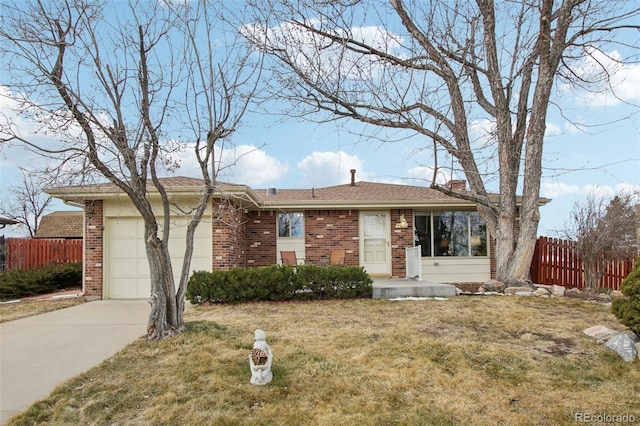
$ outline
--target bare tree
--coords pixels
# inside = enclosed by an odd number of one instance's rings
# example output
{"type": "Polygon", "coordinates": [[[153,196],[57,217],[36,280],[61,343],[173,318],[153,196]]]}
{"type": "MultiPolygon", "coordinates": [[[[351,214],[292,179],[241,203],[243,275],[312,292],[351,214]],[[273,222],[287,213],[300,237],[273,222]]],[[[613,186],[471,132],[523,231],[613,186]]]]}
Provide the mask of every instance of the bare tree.
{"type": "Polygon", "coordinates": [[[431,186],[446,194],[474,202],[494,239],[498,279],[510,283],[528,279],[539,219],[540,186],[546,118],[556,80],[587,87],[609,82],[608,70],[602,66],[587,73],[579,69],[580,61],[592,56],[595,64],[621,31],[637,34],[640,9],[612,1],[548,0],[495,2],[491,0],[403,1],[336,1],[312,0],[295,2],[272,0],[269,16],[262,15],[267,8],[263,2],[256,2],[254,10],[261,27],[244,27],[244,35],[274,59],[274,81],[278,81],[277,91],[294,102],[290,113],[327,120],[350,119],[373,126],[371,135],[381,128],[393,129],[425,139],[425,147],[432,146],[436,166],[431,186]],[[471,191],[456,191],[436,181],[435,176],[448,161],[437,162],[442,153],[451,157],[455,169],[464,172],[471,191]],[[487,137],[474,140],[471,128],[478,122],[487,122],[491,129],[487,137]],[[491,197],[487,188],[497,177],[499,189],[497,199],[491,197]],[[275,15],[279,21],[268,21],[275,15]]]}
{"type": "Polygon", "coordinates": [[[612,261],[636,257],[638,253],[638,200],[638,194],[621,193],[608,202],[604,197],[598,198],[591,193],[583,203],[575,203],[571,212],[569,220],[560,232],[561,238],[575,242],[575,248],[584,266],[586,288],[596,292],[599,288],[599,282],[612,261]]]}
{"type": "Polygon", "coordinates": [[[5,136],[4,143],[18,143],[56,159],[59,165],[85,173],[94,172],[108,179],[127,195],[144,220],[144,237],[151,278],[151,310],[148,323],[148,338],[159,339],[181,332],[184,328],[184,299],[193,249],[194,233],[216,190],[216,174],[220,165],[214,154],[237,128],[256,87],[260,68],[260,57],[231,32],[223,33],[225,24],[218,2],[130,2],[126,7],[120,2],[102,2],[98,0],[74,0],[47,2],[35,1],[4,5],[0,25],[0,48],[8,65],[9,84],[15,98],[21,101],[19,113],[39,123],[43,132],[61,139],[58,147],[45,146],[22,134],[15,123],[5,123],[0,133],[5,136]],[[190,146],[200,169],[204,183],[197,202],[187,207],[174,206],[159,178],[171,158],[171,146],[190,146]],[[188,211],[191,219],[187,229],[186,250],[179,283],[175,284],[169,255],[170,215],[175,207],[188,211]],[[150,192],[157,192],[161,199],[159,212],[155,212],[150,192]]]}
{"type": "Polygon", "coordinates": [[[9,199],[7,204],[2,206],[1,213],[13,218],[19,222],[21,227],[25,228],[31,238],[35,237],[41,218],[47,211],[53,199],[42,191],[47,185],[43,183],[27,170],[21,169],[21,180],[19,185],[13,187],[9,190],[13,196],[9,199]]]}

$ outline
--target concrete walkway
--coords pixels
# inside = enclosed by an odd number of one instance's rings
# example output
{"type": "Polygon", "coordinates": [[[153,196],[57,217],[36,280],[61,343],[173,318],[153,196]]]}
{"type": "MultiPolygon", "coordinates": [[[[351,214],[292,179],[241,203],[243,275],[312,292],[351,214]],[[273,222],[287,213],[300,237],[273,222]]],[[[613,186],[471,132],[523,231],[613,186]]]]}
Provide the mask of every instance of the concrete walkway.
{"type": "Polygon", "coordinates": [[[457,295],[455,285],[408,279],[378,278],[377,277],[373,279],[373,293],[372,297],[375,299],[391,299],[407,297],[452,297],[457,295]]]}
{"type": "Polygon", "coordinates": [[[97,365],[146,333],[146,327],[150,306],[146,300],[101,300],[26,318],[0,324],[0,424],[4,424],[12,417],[27,408],[35,402],[46,397],[59,384],[97,365]]]}

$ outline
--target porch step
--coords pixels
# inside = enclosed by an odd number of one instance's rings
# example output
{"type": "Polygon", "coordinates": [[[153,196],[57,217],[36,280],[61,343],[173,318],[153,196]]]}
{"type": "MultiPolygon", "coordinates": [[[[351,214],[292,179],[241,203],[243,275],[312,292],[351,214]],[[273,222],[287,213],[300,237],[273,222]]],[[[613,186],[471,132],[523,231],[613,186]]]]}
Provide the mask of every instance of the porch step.
{"type": "Polygon", "coordinates": [[[407,279],[373,278],[373,299],[390,299],[406,297],[449,297],[456,296],[456,289],[454,285],[407,279]]]}

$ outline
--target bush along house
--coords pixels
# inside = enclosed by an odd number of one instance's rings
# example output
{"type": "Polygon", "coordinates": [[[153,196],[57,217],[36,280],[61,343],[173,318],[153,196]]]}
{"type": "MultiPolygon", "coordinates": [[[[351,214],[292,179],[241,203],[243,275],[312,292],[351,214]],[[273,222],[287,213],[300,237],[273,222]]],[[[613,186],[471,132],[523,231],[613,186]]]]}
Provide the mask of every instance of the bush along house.
{"type": "MultiPolygon", "coordinates": [[[[321,188],[299,189],[253,189],[245,185],[218,182],[215,198],[198,227],[194,239],[193,271],[265,266],[280,263],[282,251],[294,252],[298,262],[322,265],[329,263],[333,250],[344,252],[343,264],[363,267],[371,276],[408,277],[443,283],[478,283],[490,279],[493,274],[491,239],[474,204],[425,187],[356,181],[355,170],[351,170],[351,183],[321,188]]],[[[88,299],[111,298],[147,298],[150,292],[149,274],[143,237],[144,222],[126,195],[112,183],[51,188],[45,191],[52,196],[84,206],[84,294],[88,299]]],[[[186,177],[172,177],[161,179],[176,209],[171,219],[170,249],[174,271],[180,271],[185,248],[184,238],[189,217],[186,213],[197,201],[203,185],[200,179],[186,177]]],[[[456,180],[448,183],[453,190],[465,191],[466,181],[456,180]]],[[[159,197],[151,188],[148,197],[157,199],[157,211],[161,211],[159,197]]]]}

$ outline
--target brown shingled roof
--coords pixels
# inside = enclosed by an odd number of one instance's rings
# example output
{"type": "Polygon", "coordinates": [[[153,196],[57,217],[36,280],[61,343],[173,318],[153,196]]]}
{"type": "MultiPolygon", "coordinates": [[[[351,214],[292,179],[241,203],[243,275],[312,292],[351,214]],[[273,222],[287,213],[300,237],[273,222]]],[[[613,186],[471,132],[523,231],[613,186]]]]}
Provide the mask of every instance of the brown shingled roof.
{"type": "MultiPolygon", "coordinates": [[[[320,188],[298,189],[279,189],[274,195],[265,189],[254,190],[245,185],[222,182],[217,182],[220,190],[229,194],[234,194],[259,208],[349,208],[358,206],[371,208],[380,207],[405,208],[431,206],[444,206],[475,207],[474,202],[450,196],[429,187],[369,182],[361,182],[320,188]]],[[[85,199],[99,199],[105,196],[112,196],[121,192],[114,184],[105,184],[63,187],[47,189],[47,193],[59,198],[81,201],[85,199]]],[[[199,192],[204,182],[200,179],[187,177],[170,177],[161,179],[168,192],[187,194],[199,192]]],[[[458,187],[453,189],[464,193],[464,181],[457,181],[458,187]]],[[[489,194],[491,201],[496,202],[496,194],[489,194]]],[[[541,199],[542,204],[550,200],[541,199]]]]}
{"type": "Polygon", "coordinates": [[[320,202],[325,201],[394,201],[439,200],[452,200],[456,199],[428,187],[413,186],[368,182],[359,182],[354,185],[349,184],[311,189],[284,189],[278,190],[276,195],[269,195],[266,190],[257,190],[263,201],[302,201],[311,200],[320,202]]]}
{"type": "Polygon", "coordinates": [[[57,211],[44,216],[41,220],[36,233],[35,238],[83,238],[83,211],[57,211]]]}
{"type": "Polygon", "coordinates": [[[358,182],[353,185],[347,184],[321,188],[303,189],[278,189],[276,195],[267,190],[256,190],[256,194],[260,197],[264,207],[284,208],[289,207],[306,207],[311,208],[360,206],[410,207],[441,205],[474,206],[472,202],[463,200],[459,198],[450,196],[429,187],[367,182],[358,182]]]}

